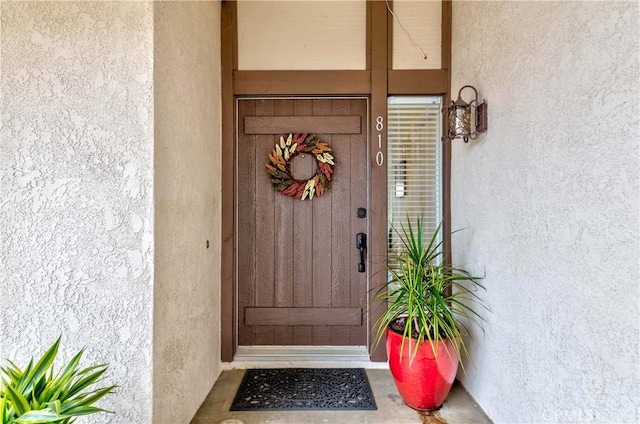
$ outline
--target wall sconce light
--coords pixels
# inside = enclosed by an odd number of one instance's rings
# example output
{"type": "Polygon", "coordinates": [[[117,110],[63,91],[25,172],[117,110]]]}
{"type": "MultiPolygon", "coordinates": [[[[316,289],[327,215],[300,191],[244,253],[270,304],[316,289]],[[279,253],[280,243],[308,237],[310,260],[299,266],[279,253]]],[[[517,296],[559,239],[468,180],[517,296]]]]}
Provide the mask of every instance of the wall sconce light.
{"type": "Polygon", "coordinates": [[[451,102],[451,104],[443,109],[444,117],[447,123],[447,129],[442,141],[450,141],[458,138],[462,138],[466,144],[469,139],[476,139],[479,134],[487,131],[487,105],[485,99],[479,104],[477,91],[472,85],[466,85],[460,89],[457,100],[451,102]],[[468,103],[462,99],[462,93],[465,89],[469,89],[473,90],[475,97],[468,103]]]}

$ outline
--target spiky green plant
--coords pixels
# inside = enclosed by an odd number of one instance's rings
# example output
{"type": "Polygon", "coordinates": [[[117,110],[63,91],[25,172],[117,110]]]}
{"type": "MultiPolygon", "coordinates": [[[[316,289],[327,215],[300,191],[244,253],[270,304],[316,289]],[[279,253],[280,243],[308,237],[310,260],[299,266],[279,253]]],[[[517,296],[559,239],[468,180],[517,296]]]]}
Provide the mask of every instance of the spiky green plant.
{"type": "Polygon", "coordinates": [[[90,389],[103,375],[107,369],[107,365],[96,365],[81,369],[77,369],[84,351],[80,351],[54,375],[53,364],[61,341],[59,337],[36,363],[31,359],[24,370],[8,360],[8,366],[0,368],[0,424],[46,423],[69,424],[75,422],[76,417],[107,411],[92,405],[104,396],[113,392],[114,386],[90,389]]]}
{"type": "Polygon", "coordinates": [[[434,349],[435,342],[449,339],[458,358],[462,359],[461,353],[468,357],[469,353],[465,345],[461,328],[466,330],[464,321],[476,322],[484,320],[471,305],[471,301],[483,309],[487,309],[475,292],[485,287],[480,283],[481,278],[472,276],[468,271],[447,265],[444,255],[441,233],[442,223],[439,224],[428,243],[425,239],[423,218],[418,218],[414,224],[408,217],[406,224],[401,224],[400,230],[394,228],[402,243],[402,248],[395,258],[395,266],[387,267],[390,279],[377,293],[377,298],[388,306],[376,323],[377,338],[376,343],[380,342],[386,331],[392,323],[404,323],[403,335],[401,349],[405,349],[405,341],[409,340],[409,345],[414,347],[408,356],[413,359],[421,342],[427,340],[434,349]]]}

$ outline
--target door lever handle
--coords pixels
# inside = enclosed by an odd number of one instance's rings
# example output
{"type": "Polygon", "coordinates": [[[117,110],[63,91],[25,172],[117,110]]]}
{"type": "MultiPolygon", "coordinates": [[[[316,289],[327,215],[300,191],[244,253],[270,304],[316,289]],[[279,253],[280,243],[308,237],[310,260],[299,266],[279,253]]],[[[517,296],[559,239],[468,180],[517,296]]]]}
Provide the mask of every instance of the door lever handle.
{"type": "Polygon", "coordinates": [[[365,272],[365,264],[367,244],[367,239],[366,234],[362,233],[358,233],[356,236],[356,248],[359,249],[360,255],[360,262],[358,265],[358,272],[365,272]]]}

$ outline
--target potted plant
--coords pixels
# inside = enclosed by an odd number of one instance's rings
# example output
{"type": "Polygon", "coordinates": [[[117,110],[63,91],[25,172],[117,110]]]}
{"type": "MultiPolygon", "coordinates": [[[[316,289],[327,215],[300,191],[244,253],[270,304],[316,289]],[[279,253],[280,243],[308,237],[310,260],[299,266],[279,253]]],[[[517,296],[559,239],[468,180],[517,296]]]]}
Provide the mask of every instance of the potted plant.
{"type": "Polygon", "coordinates": [[[57,354],[60,342],[60,337],[34,365],[32,359],[23,370],[10,361],[8,366],[0,368],[0,424],[52,423],[61,424],[73,423],[77,417],[106,411],[92,405],[106,395],[112,393],[115,386],[96,388],[88,388],[93,385],[100,379],[107,369],[107,365],[96,365],[81,369],[77,369],[84,350],[80,351],[64,366],[55,374],[53,370],[53,363],[57,354]]]}
{"type": "Polygon", "coordinates": [[[388,266],[389,281],[378,291],[377,296],[387,307],[376,323],[377,343],[385,336],[390,370],[400,394],[407,405],[418,410],[430,410],[439,408],[447,397],[456,375],[461,357],[469,355],[463,339],[466,321],[482,320],[481,316],[470,306],[469,301],[474,301],[482,308],[487,309],[475,293],[482,286],[479,277],[475,277],[465,270],[452,267],[446,263],[442,249],[441,223],[429,240],[425,240],[423,219],[418,218],[414,225],[408,217],[406,224],[401,225],[400,230],[394,229],[401,240],[401,247],[393,266],[388,266]]]}

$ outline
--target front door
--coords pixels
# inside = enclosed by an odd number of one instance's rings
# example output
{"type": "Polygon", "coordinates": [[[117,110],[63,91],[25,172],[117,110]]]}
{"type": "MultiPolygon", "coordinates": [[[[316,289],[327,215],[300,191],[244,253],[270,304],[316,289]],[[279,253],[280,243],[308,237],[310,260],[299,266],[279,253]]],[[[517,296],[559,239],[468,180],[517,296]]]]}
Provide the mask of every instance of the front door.
{"type": "MultiPolygon", "coordinates": [[[[367,100],[362,98],[276,99],[238,99],[237,192],[237,312],[238,344],[242,346],[263,345],[324,345],[363,346],[367,344],[367,330],[366,307],[368,270],[360,268],[361,254],[356,245],[356,234],[367,232],[367,218],[362,216],[367,205],[367,100]],[[331,147],[335,164],[330,188],[320,196],[299,200],[281,194],[272,184],[264,166],[271,162],[269,157],[280,139],[294,133],[312,133],[331,147]]],[[[312,154],[299,154],[289,162],[295,180],[309,180],[317,170],[316,160],[312,154]]]]}

